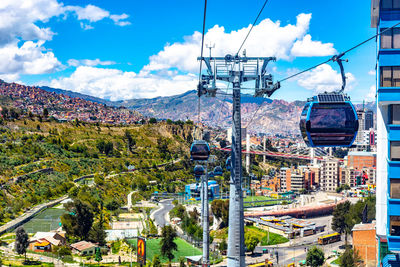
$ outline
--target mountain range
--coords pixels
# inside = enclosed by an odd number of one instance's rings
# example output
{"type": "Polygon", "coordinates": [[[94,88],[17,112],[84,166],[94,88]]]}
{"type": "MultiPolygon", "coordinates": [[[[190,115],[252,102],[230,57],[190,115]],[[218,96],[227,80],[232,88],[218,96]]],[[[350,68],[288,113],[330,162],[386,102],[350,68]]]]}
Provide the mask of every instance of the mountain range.
{"type": "MultiPolygon", "coordinates": [[[[248,130],[252,132],[261,132],[288,135],[299,134],[298,125],[301,111],[306,101],[296,101],[290,102],[283,100],[274,100],[263,98],[255,98],[250,95],[242,94],[241,101],[242,128],[248,126],[248,130]]],[[[198,107],[199,99],[195,90],[188,91],[182,94],[164,97],[159,97],[148,99],[134,99],[123,101],[111,101],[65,90],[46,87],[40,87],[44,90],[81,98],[91,101],[118,107],[125,107],[136,111],[147,117],[154,117],[158,119],[185,120],[189,119],[198,122],[198,107]]],[[[230,96],[218,95],[215,97],[201,97],[200,102],[200,112],[201,122],[212,127],[227,128],[231,127],[232,111],[232,100],[230,96]]],[[[373,101],[365,104],[365,108],[374,110],[375,106],[373,101]]],[[[362,105],[356,105],[356,108],[361,109],[362,105]]]]}

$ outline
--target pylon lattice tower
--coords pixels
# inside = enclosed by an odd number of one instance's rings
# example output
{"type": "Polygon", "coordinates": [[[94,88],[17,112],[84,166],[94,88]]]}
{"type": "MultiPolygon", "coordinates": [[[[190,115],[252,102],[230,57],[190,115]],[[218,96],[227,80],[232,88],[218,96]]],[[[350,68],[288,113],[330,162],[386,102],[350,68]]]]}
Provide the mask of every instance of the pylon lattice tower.
{"type": "Polygon", "coordinates": [[[242,188],[241,125],[241,115],[240,111],[241,103],[241,83],[255,81],[254,97],[270,96],[280,87],[279,83],[274,85],[271,74],[267,74],[266,67],[270,61],[275,61],[276,57],[248,57],[244,54],[242,58],[238,55],[234,56],[228,54],[224,57],[199,57],[198,60],[203,60],[207,68],[207,74],[202,74],[198,89],[198,96],[206,95],[212,97],[216,96],[218,89],[216,85],[216,80],[232,83],[233,112],[232,118],[233,122],[232,129],[232,144],[231,159],[232,163],[230,183],[229,208],[228,252],[228,266],[233,267],[240,267],[245,266],[244,222],[243,195],[242,188]]]}

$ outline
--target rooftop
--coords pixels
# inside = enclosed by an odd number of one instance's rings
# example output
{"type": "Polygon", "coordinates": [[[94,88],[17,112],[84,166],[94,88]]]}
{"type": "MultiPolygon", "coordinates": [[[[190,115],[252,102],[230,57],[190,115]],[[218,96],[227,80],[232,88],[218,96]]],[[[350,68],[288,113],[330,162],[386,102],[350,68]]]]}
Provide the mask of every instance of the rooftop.
{"type": "Polygon", "coordinates": [[[78,243],[71,244],[71,247],[79,251],[84,251],[82,250],[88,249],[94,247],[96,247],[96,245],[90,242],[84,241],[79,241],[81,242],[76,242],[78,243]]]}
{"type": "Polygon", "coordinates": [[[374,230],[376,229],[375,225],[376,226],[375,222],[371,223],[363,224],[364,223],[357,224],[353,227],[352,231],[361,231],[374,230]]]}

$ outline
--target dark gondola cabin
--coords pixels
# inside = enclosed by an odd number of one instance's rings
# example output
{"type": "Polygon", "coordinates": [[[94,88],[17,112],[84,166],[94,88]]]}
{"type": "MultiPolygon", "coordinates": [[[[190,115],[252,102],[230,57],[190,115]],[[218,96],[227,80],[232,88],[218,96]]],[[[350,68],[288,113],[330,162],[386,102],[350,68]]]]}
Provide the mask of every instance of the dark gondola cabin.
{"type": "Polygon", "coordinates": [[[231,161],[231,157],[228,157],[226,161],[226,168],[229,172],[231,169],[232,165],[231,161]]]}
{"type": "Polygon", "coordinates": [[[215,176],[222,176],[223,172],[223,170],[221,166],[217,166],[214,168],[214,172],[215,176]]]}
{"type": "Polygon", "coordinates": [[[194,173],[195,177],[199,177],[203,175],[204,175],[205,171],[204,167],[200,165],[196,165],[194,168],[194,173]]]}
{"type": "Polygon", "coordinates": [[[206,142],[202,140],[197,140],[192,143],[190,151],[191,156],[191,160],[198,161],[207,161],[209,157],[210,153],[210,148],[207,142],[206,142]]]}
{"type": "Polygon", "coordinates": [[[348,96],[338,93],[323,93],[310,99],[306,104],[301,114],[300,123],[300,131],[305,142],[308,146],[315,147],[350,147],[353,143],[357,134],[358,128],[358,119],[356,111],[348,96]]]}

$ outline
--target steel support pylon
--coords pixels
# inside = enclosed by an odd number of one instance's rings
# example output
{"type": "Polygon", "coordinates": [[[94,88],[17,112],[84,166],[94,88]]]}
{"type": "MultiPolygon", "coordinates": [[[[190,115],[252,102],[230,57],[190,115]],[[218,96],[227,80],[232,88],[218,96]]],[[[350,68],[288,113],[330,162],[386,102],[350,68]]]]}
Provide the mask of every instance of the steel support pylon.
{"type": "MultiPolygon", "coordinates": [[[[272,81],[272,75],[268,74],[266,70],[268,62],[277,60],[275,57],[251,57],[235,55],[233,56],[228,54],[224,57],[201,57],[197,60],[203,60],[207,68],[207,74],[202,74],[198,89],[198,96],[207,95],[215,98],[217,92],[216,81],[218,80],[233,84],[233,115],[232,138],[232,148],[231,161],[232,163],[230,185],[229,208],[228,252],[228,260],[227,265],[230,267],[245,267],[244,222],[243,195],[242,190],[242,174],[241,141],[241,120],[240,107],[241,97],[240,88],[242,82],[255,81],[255,97],[269,96],[279,88],[279,83],[274,85],[272,81]]],[[[206,238],[208,238],[208,228],[206,238]]]]}
{"type": "Polygon", "coordinates": [[[231,155],[232,165],[230,183],[229,214],[228,246],[228,267],[240,267],[245,266],[245,255],[244,232],[244,218],[242,185],[242,177],[241,136],[241,120],[240,105],[241,101],[240,88],[240,77],[238,77],[240,72],[234,77],[239,81],[233,83],[233,115],[232,138],[232,149],[231,155]]]}
{"type": "Polygon", "coordinates": [[[209,213],[208,192],[208,164],[206,164],[205,173],[202,177],[201,193],[202,209],[201,216],[202,214],[203,234],[203,254],[202,265],[205,266],[209,266],[209,213]]]}

